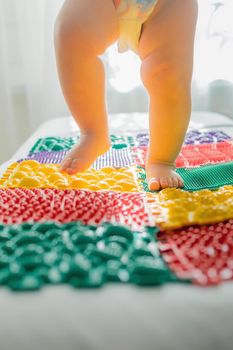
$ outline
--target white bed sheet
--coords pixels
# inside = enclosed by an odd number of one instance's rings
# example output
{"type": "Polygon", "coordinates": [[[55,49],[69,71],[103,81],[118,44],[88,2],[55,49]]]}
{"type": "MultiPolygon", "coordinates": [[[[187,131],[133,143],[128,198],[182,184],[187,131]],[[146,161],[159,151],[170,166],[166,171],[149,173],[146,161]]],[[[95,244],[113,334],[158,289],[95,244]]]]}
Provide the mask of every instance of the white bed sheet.
{"type": "MultiPolygon", "coordinates": [[[[74,290],[68,286],[46,287],[41,292],[16,294],[4,289],[0,289],[0,350],[117,350],[222,350],[233,350],[233,283],[229,282],[217,287],[206,288],[180,284],[168,285],[158,288],[144,288],[122,285],[109,285],[99,290],[74,290]]],[[[43,124],[18,151],[12,158],[10,162],[24,156],[39,137],[60,135],[65,136],[71,135],[78,131],[71,118],[60,118],[43,124]]],[[[225,116],[208,113],[193,113],[191,127],[207,128],[212,127],[228,132],[233,136],[233,122],[225,116]]],[[[110,115],[111,131],[116,132],[142,129],[146,128],[146,115],[138,114],[130,115],[110,115]]],[[[1,168],[2,172],[8,164],[6,163],[1,168]]]]}

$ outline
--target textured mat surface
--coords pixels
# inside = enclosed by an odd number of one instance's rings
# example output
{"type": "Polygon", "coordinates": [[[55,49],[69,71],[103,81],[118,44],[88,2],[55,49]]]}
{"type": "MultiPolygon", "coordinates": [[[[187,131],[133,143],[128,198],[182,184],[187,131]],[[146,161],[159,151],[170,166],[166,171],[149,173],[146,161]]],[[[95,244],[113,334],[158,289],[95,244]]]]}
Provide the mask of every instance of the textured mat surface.
{"type": "Polygon", "coordinates": [[[230,142],[224,141],[226,142],[221,142],[205,144],[195,145],[188,145],[183,147],[179,156],[176,162],[176,166],[180,168],[183,167],[183,168],[194,167],[202,165],[213,164],[227,162],[231,162],[233,159],[233,144],[230,142]]]}
{"type": "Polygon", "coordinates": [[[61,151],[43,151],[31,153],[30,154],[28,157],[18,160],[21,162],[25,160],[34,160],[42,164],[60,164],[68,152],[68,150],[63,150],[61,151]]]}
{"type": "Polygon", "coordinates": [[[8,226],[1,226],[0,256],[0,285],[4,285],[14,290],[37,290],[47,284],[58,284],[65,283],[77,288],[91,288],[100,287],[107,282],[114,282],[133,283],[141,285],[159,285],[169,281],[176,281],[175,277],[167,268],[160,256],[154,236],[155,231],[146,230],[141,233],[133,232],[122,226],[114,226],[106,224],[102,226],[84,226],[79,223],[72,223],[61,225],[47,222],[43,224],[36,224],[32,225],[28,223],[22,225],[8,226]]]}
{"type": "Polygon", "coordinates": [[[179,173],[184,181],[185,184],[184,189],[187,190],[192,191],[204,189],[216,189],[220,187],[225,185],[229,185],[233,184],[233,162],[217,164],[216,165],[202,166],[203,167],[189,169],[179,168],[177,169],[177,173],[179,173]]]}
{"type": "Polygon", "coordinates": [[[32,153],[44,151],[62,151],[71,149],[77,141],[79,139],[76,137],[70,137],[66,138],[58,137],[48,137],[46,138],[40,138],[31,149],[29,153],[31,154],[32,153]]]}
{"type": "MultiPolygon", "coordinates": [[[[183,168],[177,168],[176,171],[182,178],[184,181],[184,185],[183,189],[189,191],[195,191],[205,189],[217,189],[222,186],[229,185],[233,184],[233,162],[228,162],[230,163],[226,163],[204,166],[196,168],[185,169],[183,168]]],[[[146,180],[146,175],[145,171],[143,167],[138,167],[137,172],[140,185],[142,190],[149,192],[148,186],[146,180]]]]}
{"type": "Polygon", "coordinates": [[[205,190],[194,192],[189,192],[178,189],[166,189],[156,193],[147,193],[147,206],[151,220],[151,224],[158,225],[163,229],[179,228],[184,226],[197,224],[200,225],[218,222],[233,218],[233,186],[225,186],[216,191],[205,190]]]}
{"type": "Polygon", "coordinates": [[[128,167],[132,165],[132,160],[131,153],[129,147],[126,147],[122,149],[112,149],[99,157],[97,159],[94,163],[92,167],[98,170],[107,167],[113,167],[117,168],[122,167],[128,167]]]}
{"type": "MultiPolygon", "coordinates": [[[[179,155],[176,161],[176,168],[186,168],[197,167],[203,165],[213,164],[227,162],[231,162],[233,159],[233,144],[230,142],[224,141],[226,142],[221,142],[205,144],[193,145],[189,145],[183,146],[179,155]]],[[[145,167],[145,162],[147,151],[147,147],[132,147],[132,158],[134,163],[140,166],[145,167]]]]}
{"type": "MultiPolygon", "coordinates": [[[[230,136],[223,132],[218,130],[205,131],[195,130],[189,130],[186,135],[184,144],[196,144],[210,143],[221,142],[226,140],[230,140],[231,138],[230,136]]],[[[148,146],[149,140],[149,136],[148,132],[141,132],[137,134],[136,138],[136,142],[135,146],[140,147],[148,146]]]]}
{"type": "Polygon", "coordinates": [[[126,192],[138,192],[138,184],[134,178],[135,176],[133,168],[120,168],[116,169],[110,167],[97,170],[90,169],[86,171],[72,176],[65,173],[61,173],[58,166],[53,164],[41,164],[33,160],[27,160],[20,163],[12,163],[0,180],[0,187],[14,188],[18,187],[23,188],[46,188],[69,189],[87,189],[95,191],[102,190],[108,190],[126,192]]]}
{"type": "MultiPolygon", "coordinates": [[[[121,149],[111,149],[103,155],[97,158],[92,167],[92,168],[97,170],[106,167],[123,167],[130,166],[132,163],[130,149],[128,147],[121,149]]],[[[65,150],[61,151],[46,151],[31,153],[26,159],[22,159],[19,161],[28,160],[35,160],[42,164],[60,164],[66,155],[69,150],[65,150]]]]}
{"type": "Polygon", "coordinates": [[[204,131],[194,130],[190,130],[186,135],[185,140],[185,144],[197,144],[210,143],[221,142],[226,140],[230,140],[231,138],[230,136],[223,132],[218,130],[204,131]]]}
{"type": "MultiPolygon", "coordinates": [[[[78,135],[77,137],[52,137],[40,138],[31,149],[29,153],[29,157],[32,153],[47,151],[62,151],[69,150],[76,144],[79,139],[78,135]]],[[[129,135],[127,136],[114,135],[110,135],[113,150],[114,149],[122,149],[126,148],[130,146],[135,146],[135,137],[129,135]]]]}
{"type": "Polygon", "coordinates": [[[141,132],[136,135],[136,145],[134,146],[139,147],[144,147],[148,146],[149,140],[149,133],[147,132],[141,132]]]}
{"type": "Polygon", "coordinates": [[[224,281],[233,280],[233,220],[228,221],[212,225],[199,227],[191,226],[185,229],[162,233],[158,235],[160,242],[159,247],[164,259],[172,270],[179,278],[192,279],[194,283],[205,285],[217,284],[224,281]]]}
{"type": "MultiPolygon", "coordinates": [[[[76,137],[54,137],[40,138],[31,149],[29,154],[37,152],[46,151],[60,151],[67,150],[71,149],[78,140],[78,136],[76,137]]],[[[207,131],[191,130],[186,135],[185,144],[198,144],[207,143],[220,142],[231,139],[231,137],[221,131],[215,130],[211,131],[207,131]]],[[[110,135],[113,150],[114,149],[122,149],[128,147],[133,147],[135,146],[140,147],[147,146],[149,141],[149,136],[148,132],[140,132],[136,136],[130,135],[123,136],[119,135],[110,135]]]]}
{"type": "Polygon", "coordinates": [[[126,136],[114,135],[110,135],[111,139],[112,147],[114,149],[122,149],[131,146],[135,146],[135,137],[130,135],[126,136]]]}
{"type": "Polygon", "coordinates": [[[204,132],[192,129],[186,136],[186,140],[176,164],[185,184],[184,190],[168,189],[153,193],[147,190],[145,168],[133,164],[144,165],[146,150],[148,143],[148,133],[143,132],[133,136],[111,135],[112,147],[110,151],[97,159],[92,169],[72,176],[59,172],[59,164],[67,152],[77,141],[76,137],[65,138],[53,137],[38,140],[32,149],[28,159],[11,165],[0,180],[0,285],[5,285],[14,290],[36,290],[47,284],[55,284],[66,283],[75,287],[99,287],[108,282],[134,283],[140,285],[159,285],[167,282],[180,281],[192,281],[201,285],[215,284],[232,279],[233,271],[232,257],[233,243],[233,147],[229,136],[220,131],[212,131],[204,132]],[[158,235],[159,244],[155,235],[158,231],[158,227],[162,230],[158,235]],[[158,248],[158,244],[163,256],[163,261],[158,248]],[[177,279],[171,270],[177,274],[177,279]]]}
{"type": "Polygon", "coordinates": [[[102,222],[107,222],[125,224],[129,225],[133,229],[141,229],[148,224],[148,216],[145,211],[144,198],[143,194],[135,193],[125,193],[105,191],[97,192],[82,190],[78,191],[74,190],[38,189],[8,189],[4,190],[0,190],[0,222],[6,224],[20,224],[27,221],[36,222],[54,221],[64,223],[75,221],[80,221],[86,224],[98,224],[102,222]]]}

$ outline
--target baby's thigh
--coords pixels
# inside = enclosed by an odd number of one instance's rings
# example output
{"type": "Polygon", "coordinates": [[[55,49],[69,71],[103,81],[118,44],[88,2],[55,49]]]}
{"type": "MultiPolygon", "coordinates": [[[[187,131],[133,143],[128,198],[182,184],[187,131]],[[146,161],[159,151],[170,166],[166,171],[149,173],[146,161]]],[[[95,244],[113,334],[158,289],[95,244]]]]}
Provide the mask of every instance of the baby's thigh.
{"type": "Polygon", "coordinates": [[[182,57],[192,50],[197,16],[197,0],[160,0],[155,8],[153,13],[146,23],[144,23],[141,37],[139,45],[140,55],[142,59],[157,50],[157,55],[161,54],[164,57],[169,55],[175,57],[178,53],[180,57],[182,57]]]}
{"type": "Polygon", "coordinates": [[[56,22],[56,28],[60,35],[70,42],[74,41],[76,44],[83,41],[86,45],[95,50],[101,55],[105,49],[115,41],[116,41],[119,35],[118,20],[115,6],[112,0],[66,0],[61,9],[56,22]]]}
{"type": "Polygon", "coordinates": [[[192,72],[194,38],[197,16],[197,0],[160,0],[153,14],[143,26],[143,29],[139,44],[139,54],[142,61],[141,74],[143,81],[150,81],[156,77],[165,79],[166,75],[170,77],[172,74],[185,76],[189,82],[192,72]]]}

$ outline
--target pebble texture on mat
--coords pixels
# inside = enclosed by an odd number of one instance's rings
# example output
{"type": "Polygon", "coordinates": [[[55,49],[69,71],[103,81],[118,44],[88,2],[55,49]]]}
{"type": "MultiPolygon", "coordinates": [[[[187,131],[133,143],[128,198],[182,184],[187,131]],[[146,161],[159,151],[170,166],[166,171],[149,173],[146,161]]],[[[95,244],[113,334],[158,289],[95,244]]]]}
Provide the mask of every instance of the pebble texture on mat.
{"type": "Polygon", "coordinates": [[[0,181],[0,187],[11,188],[46,188],[69,189],[87,189],[95,191],[102,190],[108,190],[124,192],[139,192],[138,184],[135,178],[134,168],[119,168],[117,169],[110,167],[103,168],[99,170],[90,169],[84,172],[73,175],[69,175],[65,173],[61,173],[58,165],[50,164],[41,164],[34,160],[26,160],[20,163],[12,163],[6,171],[0,181]]]}
{"type": "Polygon", "coordinates": [[[180,189],[165,189],[156,194],[151,193],[147,193],[147,204],[149,212],[149,218],[153,217],[152,224],[158,225],[163,229],[179,228],[185,226],[196,224],[200,225],[219,222],[232,218],[233,218],[233,186],[225,186],[216,191],[204,190],[191,193],[180,189]]]}
{"type": "Polygon", "coordinates": [[[100,287],[107,282],[113,282],[132,283],[140,285],[160,285],[166,282],[176,281],[177,279],[162,260],[154,237],[156,230],[146,229],[142,232],[133,232],[122,226],[115,226],[107,224],[99,226],[84,226],[79,223],[70,223],[63,225],[48,222],[35,224],[26,223],[21,225],[7,226],[0,225],[1,236],[0,247],[1,256],[0,285],[7,285],[10,289],[19,291],[26,290],[37,290],[47,284],[68,284],[76,288],[93,288],[100,287]]]}

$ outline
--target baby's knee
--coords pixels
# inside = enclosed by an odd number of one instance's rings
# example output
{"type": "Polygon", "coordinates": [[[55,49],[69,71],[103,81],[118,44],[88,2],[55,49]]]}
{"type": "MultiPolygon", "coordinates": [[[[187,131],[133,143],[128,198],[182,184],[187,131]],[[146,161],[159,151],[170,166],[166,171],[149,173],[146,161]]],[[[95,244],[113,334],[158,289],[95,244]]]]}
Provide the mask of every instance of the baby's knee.
{"type": "Polygon", "coordinates": [[[181,62],[175,58],[172,58],[163,56],[159,57],[157,53],[153,53],[146,57],[143,61],[141,65],[141,78],[143,83],[145,87],[149,90],[154,89],[152,88],[159,89],[162,93],[163,87],[166,91],[170,90],[176,93],[180,90],[184,90],[184,88],[189,88],[191,77],[192,68],[189,63],[181,62]],[[176,88],[174,91],[174,86],[176,88]]]}

